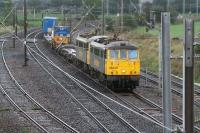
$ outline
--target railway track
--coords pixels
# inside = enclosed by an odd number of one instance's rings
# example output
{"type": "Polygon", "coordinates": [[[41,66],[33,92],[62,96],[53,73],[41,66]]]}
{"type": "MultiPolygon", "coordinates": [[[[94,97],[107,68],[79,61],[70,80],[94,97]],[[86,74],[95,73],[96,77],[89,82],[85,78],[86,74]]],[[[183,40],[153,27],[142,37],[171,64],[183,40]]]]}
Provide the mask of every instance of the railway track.
{"type": "MultiPolygon", "coordinates": [[[[118,94],[112,91],[102,84],[98,82],[99,81],[92,78],[92,77],[84,72],[80,69],[73,65],[74,64],[69,63],[68,65],[72,67],[74,69],[78,71],[71,74],[80,73],[85,76],[90,80],[92,80],[95,84],[91,86],[95,86],[95,87],[99,86],[99,91],[102,91],[102,86],[107,92],[104,93],[109,95],[106,96],[110,97],[115,100],[124,105],[125,105],[135,111],[136,111],[142,115],[146,116],[153,120],[153,121],[157,122],[161,124],[162,120],[160,121],[156,119],[151,115],[144,111],[146,109],[151,108],[153,107],[156,111],[156,113],[161,113],[161,107],[153,103],[149,104],[151,102],[148,100],[146,100],[144,97],[142,98],[136,94],[134,94],[138,96],[135,96],[130,93],[130,94],[133,99],[134,96],[134,100],[138,101],[137,105],[134,105],[134,104],[124,98],[124,96],[120,96],[120,94],[118,94]],[[141,105],[138,105],[139,104],[143,104],[143,109],[141,109],[141,105]],[[111,95],[107,94],[110,93],[111,95]],[[149,101],[150,102],[146,102],[148,101],[149,101]]],[[[40,49],[37,45],[35,45],[37,49],[46,59],[50,60],[40,49]]],[[[176,118],[179,116],[174,116],[175,121],[179,124],[181,124],[180,119],[181,118],[176,118]]],[[[64,61],[66,61],[65,59],[64,61]]],[[[82,80],[81,78],[80,80],[82,80]]]]}
{"type": "MultiPolygon", "coordinates": [[[[107,101],[107,104],[105,105],[103,105],[107,110],[109,105],[111,109],[112,108],[118,108],[119,111],[120,107],[122,111],[124,109],[124,105],[123,108],[121,107],[122,105],[121,103],[119,107],[113,107],[113,104],[117,101],[114,101],[111,99],[107,97],[109,99],[107,100],[103,99],[101,95],[97,96],[97,95],[96,93],[94,97],[94,92],[96,91],[92,92],[91,90],[93,90],[88,86],[84,86],[82,82],[76,79],[61,69],[55,64],[54,65],[53,61],[56,62],[53,60],[54,61],[49,60],[47,56],[43,56],[46,54],[41,54],[41,50],[39,50],[40,54],[37,53],[30,49],[28,49],[32,51],[35,55],[40,56],[40,58],[42,58],[48,62],[57,69],[65,75],[65,77],[67,76],[69,78],[78,85],[79,90],[81,89],[85,93],[91,97],[92,97],[93,100],[98,101],[105,101],[103,102],[107,101]],[[88,87],[90,88],[87,88],[88,87]]],[[[131,111],[125,107],[126,111],[129,110],[131,114],[132,113],[133,113],[131,109],[131,111]]],[[[156,126],[161,126],[162,128],[162,125],[157,123],[158,125],[156,126]]],[[[71,81],[70,84],[71,85],[75,86],[74,85],[71,81]]],[[[122,112],[118,112],[117,114],[122,114],[122,112]]],[[[130,123],[134,123],[133,120],[131,122],[129,119],[130,123]]],[[[142,130],[146,130],[141,128],[145,128],[144,127],[140,127],[142,130]]],[[[139,127],[138,123],[136,125],[139,127]]],[[[151,120],[149,123],[151,122],[153,123],[151,120]]],[[[118,111],[116,110],[115,110],[116,112],[118,111]]],[[[162,130],[163,129],[159,130],[162,131],[162,130]]],[[[76,89],[71,89],[74,90],[76,89]]],[[[126,124],[128,123],[127,121],[126,124]]],[[[148,126],[151,127],[153,126],[148,126]]],[[[154,132],[156,131],[151,131],[154,132]]],[[[41,63],[40,65],[42,65],[41,63]]],[[[75,71],[74,73],[76,73],[75,71]]],[[[113,110],[112,112],[114,112],[113,110]]],[[[150,130],[149,128],[148,130],[150,130]]],[[[38,62],[39,64],[39,61],[38,62]]],[[[155,126],[155,123],[154,124],[155,126]]]]}
{"type": "MultiPolygon", "coordinates": [[[[180,96],[181,97],[183,96],[182,91],[182,86],[183,88],[182,81],[182,80],[173,75],[171,76],[172,80],[171,82],[172,86],[171,91],[176,95],[180,96]]],[[[159,79],[157,75],[151,72],[147,72],[147,74],[143,69],[142,72],[141,76],[148,81],[151,81],[149,82],[153,83],[153,85],[154,87],[158,87],[158,79],[159,79]]],[[[194,89],[195,96],[200,96],[200,91],[198,90],[200,87],[195,85],[195,91],[194,89]]],[[[195,100],[194,103],[197,107],[200,107],[200,102],[199,100],[195,100]]]]}
{"type": "MultiPolygon", "coordinates": [[[[142,114],[146,115],[147,116],[153,120],[157,121],[158,122],[155,118],[153,118],[149,115],[143,111],[140,111],[142,110],[138,108],[135,106],[134,108],[134,105],[129,103],[127,103],[127,101],[122,98],[117,97],[119,98],[117,99],[121,99],[119,100],[123,102],[121,103],[123,103],[129,107],[136,110],[142,114]]],[[[160,110],[161,111],[162,111],[162,107],[154,103],[147,99],[148,100],[143,100],[146,101],[150,101],[146,103],[150,105],[148,106],[151,106],[160,110]]],[[[175,121],[179,124],[181,125],[182,123],[182,119],[181,118],[174,114],[173,113],[173,117],[174,121],[175,121]]],[[[196,131],[200,131],[198,127],[194,127],[196,128],[196,131]]],[[[80,72],[74,72],[76,73],[83,72],[79,69],[78,71],[80,72]]],[[[142,99],[141,100],[144,98],[141,98],[143,96],[138,96],[136,97],[141,97],[138,99],[142,99]]],[[[95,81],[94,79],[93,81],[95,81]]],[[[48,60],[48,57],[47,58],[48,60]]]]}
{"type": "Polygon", "coordinates": [[[1,52],[2,58],[2,62],[4,63],[7,73],[10,77],[11,79],[9,80],[8,78],[9,84],[14,84],[10,82],[14,82],[15,86],[12,90],[8,87],[4,87],[1,85],[0,87],[2,92],[12,104],[16,108],[21,112],[22,112],[27,119],[32,122],[43,132],[48,132],[46,133],[53,132],[67,132],[62,128],[64,127],[74,132],[78,132],[76,130],[71,127],[67,124],[62,121],[57,117],[54,115],[41,105],[26,92],[16,80],[12,74],[6,62],[6,61],[3,49],[4,45],[4,43],[2,43],[2,54],[1,52]],[[54,122],[56,120],[59,125],[53,123],[52,120],[52,118],[54,122]],[[23,99],[21,104],[21,100],[18,99],[23,99]],[[19,88],[18,90],[15,88],[19,88]],[[15,92],[15,93],[13,92],[14,90],[15,92]]]}
{"type": "MultiPolygon", "coordinates": [[[[87,74],[80,69],[73,65],[74,64],[69,63],[68,65],[74,69],[75,69],[79,72],[84,75],[88,78],[94,82],[95,82],[95,86],[99,86],[105,88],[108,92],[112,94],[113,96],[110,95],[110,98],[111,96],[113,100],[114,99],[119,102],[136,111],[139,113],[148,117],[154,121],[159,123],[162,124],[161,121],[158,120],[153,117],[142,109],[140,108],[142,107],[139,107],[130,102],[118,94],[112,91],[105,86],[100,83],[96,80],[92,78],[87,74]]],[[[49,60],[50,60],[39,48],[35,43],[35,46],[42,56],[49,60]]],[[[148,106],[144,105],[143,106],[144,109],[149,107],[150,106],[146,107],[148,106]]],[[[141,105],[142,103],[144,104],[143,101],[138,101],[141,105]]],[[[39,31],[38,34],[35,35],[35,39],[40,33],[39,31]]],[[[76,72],[72,74],[78,73],[76,72]]],[[[137,100],[136,98],[135,100],[137,100]]]]}
{"type": "MultiPolygon", "coordinates": [[[[88,132],[88,131],[95,132],[102,132],[98,130],[93,131],[95,130],[91,129],[91,127],[95,126],[93,127],[97,127],[92,124],[88,126],[78,127],[76,127],[80,125],[78,124],[85,121],[79,119],[78,121],[76,120],[78,119],[80,114],[76,115],[77,114],[76,112],[78,111],[80,112],[82,116],[82,119],[86,119],[87,121],[85,122],[90,121],[87,117],[86,118],[82,112],[83,111],[79,111],[80,109],[81,108],[78,108],[71,113],[72,114],[77,116],[74,119],[73,116],[66,116],[66,114],[62,114],[63,112],[63,110],[69,110],[71,102],[70,99],[68,103],[67,102],[67,107],[62,105],[62,107],[58,106],[53,106],[54,104],[55,103],[51,103],[52,105],[51,105],[44,103],[43,105],[47,107],[48,108],[50,108],[52,112],[53,112],[62,118],[62,121],[67,121],[67,123],[71,123],[70,124],[75,126],[79,131],[84,132],[85,132],[85,130],[88,132]],[[69,121],[69,119],[73,119],[70,122],[69,121]],[[86,129],[82,129],[85,128],[87,128],[86,129]],[[61,113],[60,111],[61,109],[61,113]],[[57,108],[59,109],[56,109],[57,108]]],[[[28,68],[32,65],[34,66],[30,68],[31,72],[33,68],[33,72],[34,71],[36,67],[37,73],[43,73],[38,71],[40,70],[33,64],[38,64],[36,63],[32,63],[35,62],[30,56],[28,56],[30,63],[26,68],[28,68]]],[[[51,99],[47,99],[48,100],[47,103],[50,101],[52,102],[52,101],[56,100],[56,105],[58,105],[59,99],[58,101],[55,97],[55,95],[51,95],[53,96],[49,98],[51,99]]],[[[31,82],[29,81],[23,81],[23,78],[21,78],[17,77],[22,80],[20,82],[22,83],[27,82],[31,82]]],[[[46,95],[42,95],[41,100],[44,96],[46,100],[48,94],[46,95]]],[[[39,87],[40,89],[43,88],[43,83],[42,85],[40,84],[42,86],[36,86],[39,87]]],[[[48,91],[50,91],[50,87],[49,89],[48,87],[44,89],[48,91]]],[[[34,36],[35,33],[36,35],[37,30],[36,32],[32,32],[34,33],[30,36],[34,36]]],[[[65,100],[68,100],[68,98],[64,97],[66,98],[63,98],[63,102],[65,100]]],[[[45,83],[45,79],[43,78],[46,78],[47,77],[41,78],[45,83]]],[[[38,92],[42,93],[42,91],[39,91],[35,88],[38,92]]],[[[48,84],[51,83],[47,78],[48,82],[48,84]]],[[[28,74],[31,74],[30,70],[29,72],[28,70],[28,74]]],[[[43,75],[45,74],[38,74],[39,76],[43,75]]],[[[35,79],[32,79],[29,76],[30,80],[33,80],[35,79]]],[[[36,81],[38,77],[35,77],[36,81]]],[[[38,94],[34,96],[37,97],[38,94]]],[[[58,97],[61,99],[63,97],[58,97]]],[[[35,94],[32,91],[33,95],[35,94]]],[[[36,83],[38,84],[38,82],[35,82],[36,83]]],[[[42,100],[41,102],[43,103],[42,100]]],[[[83,123],[86,124],[88,123],[83,123]]],[[[18,73],[17,75],[19,75],[18,73]]],[[[58,88],[57,86],[56,88],[58,88]]],[[[106,132],[105,130],[104,132],[106,132]]],[[[55,91],[55,88],[54,89],[55,91]]]]}
{"type": "MultiPolygon", "coordinates": [[[[65,90],[65,92],[71,96],[77,104],[79,104],[82,109],[85,110],[86,113],[104,130],[102,131],[111,132],[119,131],[132,132],[139,132],[139,131],[125,120],[97,98],[86,90],[84,89],[80,90],[81,87],[80,84],[77,84],[73,82],[69,81],[69,77],[66,81],[62,82],[60,82],[61,78],[56,77],[56,75],[60,72],[58,71],[54,76],[55,73],[49,72],[52,70],[46,70],[50,68],[44,67],[39,59],[38,59],[29,51],[33,57],[38,63],[61,87],[61,88],[65,90]],[[120,129],[114,128],[112,127],[120,127],[120,129]],[[108,124],[109,121],[109,126],[108,124]]],[[[65,75],[62,79],[67,79],[66,78],[65,75]]],[[[54,68],[52,71],[56,71],[54,68]]]]}
{"type": "MultiPolygon", "coordinates": [[[[5,81],[9,81],[9,84],[12,84],[13,88],[7,87],[3,85],[0,85],[1,90],[4,95],[8,100],[17,110],[23,114],[25,118],[33,123],[37,128],[43,132],[78,132],[77,130],[73,128],[63,121],[56,116],[45,108],[28,94],[22,87],[15,78],[12,74],[8,65],[7,66],[6,58],[4,52],[4,43],[3,41],[1,48],[2,63],[4,63],[5,69],[6,70],[3,72],[7,72],[7,76],[11,78],[9,80],[9,78],[5,81]],[[18,99],[23,99],[22,102],[18,99]],[[17,91],[16,92],[16,93],[13,92],[17,91]]],[[[7,77],[6,76],[5,73],[3,76],[7,77]]]]}
{"type": "MultiPolygon", "coordinates": [[[[172,81],[171,80],[172,86],[171,91],[176,95],[182,98],[183,94],[182,93],[182,83],[181,85],[182,80],[173,75],[171,75],[172,81]]],[[[151,72],[147,72],[146,74],[145,70],[142,70],[142,75],[141,73],[142,78],[153,84],[153,87],[158,87],[158,75],[155,74],[151,72]]],[[[175,118],[178,122],[183,123],[180,121],[182,121],[180,117],[178,115],[174,114],[172,114],[173,118],[175,118]]],[[[199,108],[200,107],[200,103],[199,101],[195,99],[194,104],[197,107],[195,108],[199,108]]],[[[198,124],[198,122],[197,122],[195,127],[195,131],[198,132],[200,132],[200,128],[198,124]]],[[[195,87],[195,95],[198,96],[199,96],[199,91],[197,89],[200,87],[196,86],[195,87]]],[[[148,103],[153,105],[151,106],[156,106],[161,109],[163,108],[157,104],[153,102],[153,103],[150,102],[148,103]]],[[[143,96],[139,96],[139,97],[144,98],[143,96]]]]}
{"type": "MultiPolygon", "coordinates": [[[[173,86],[180,88],[182,88],[183,85],[182,84],[183,80],[180,78],[179,78],[176,76],[172,74],[171,76],[172,80],[173,81],[171,81],[173,86]]],[[[155,81],[153,82],[158,83],[158,75],[152,72],[148,71],[147,73],[148,75],[147,76],[150,76],[146,78],[150,80],[151,78],[151,81],[155,81]]],[[[199,89],[200,87],[200,86],[195,85],[194,88],[195,86],[195,92],[196,94],[200,94],[200,91],[196,89],[199,89]]],[[[146,77],[146,75],[144,74],[146,74],[145,70],[142,69],[141,72],[142,72],[142,76],[145,77],[146,77]]]]}

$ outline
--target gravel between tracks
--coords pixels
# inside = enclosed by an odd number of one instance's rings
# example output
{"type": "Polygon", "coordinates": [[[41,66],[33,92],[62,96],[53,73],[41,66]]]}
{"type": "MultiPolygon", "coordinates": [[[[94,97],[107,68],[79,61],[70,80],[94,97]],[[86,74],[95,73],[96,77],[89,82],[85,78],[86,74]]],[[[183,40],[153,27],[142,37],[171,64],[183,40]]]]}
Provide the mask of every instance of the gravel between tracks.
{"type": "MultiPolygon", "coordinates": [[[[65,93],[59,87],[49,76],[45,73],[33,59],[29,55],[29,64],[27,67],[23,67],[23,60],[24,62],[23,53],[23,49],[21,44],[17,44],[21,46],[18,46],[15,50],[9,49],[9,51],[13,53],[13,55],[6,58],[8,60],[8,64],[15,76],[22,86],[27,89],[26,91],[28,92],[43,105],[48,109],[49,109],[67,123],[73,127],[75,127],[78,131],[85,132],[102,132],[99,127],[95,124],[93,120],[90,119],[80,107],[76,105],[72,99],[65,93]],[[19,54],[15,54],[16,50],[19,54]]],[[[48,44],[41,43],[41,48],[49,57],[51,59],[63,69],[82,81],[85,82],[94,88],[105,94],[112,96],[107,90],[102,87],[91,81],[83,75],[76,69],[72,67],[65,61],[61,59],[62,57],[56,55],[54,51],[50,50],[50,48],[47,49],[48,44]]],[[[131,122],[137,122],[139,127],[143,127],[142,131],[147,131],[147,127],[144,121],[135,121],[135,115],[134,117],[133,117],[127,113],[124,117],[126,117],[131,122]]],[[[65,85],[70,87],[72,83],[70,81],[66,81],[63,76],[57,75],[57,77],[65,85]]],[[[126,111],[121,108],[116,106],[117,107],[113,107],[118,114],[124,115],[123,112],[126,111]]],[[[155,132],[155,130],[151,129],[153,125],[149,124],[149,132],[155,132]]],[[[112,132],[116,132],[117,124],[115,128],[112,124],[113,128],[112,132]]],[[[121,132],[128,131],[121,129],[121,132]]],[[[75,91],[75,89],[71,89],[71,91],[75,91]]],[[[103,101],[108,103],[109,105],[109,101],[103,101]]],[[[110,124],[109,120],[106,121],[110,124]]],[[[82,93],[80,90],[80,94],[82,93]]]]}
{"type": "MultiPolygon", "coordinates": [[[[107,90],[103,89],[104,88],[98,85],[97,87],[97,84],[92,81],[85,76],[81,75],[83,74],[78,71],[80,70],[74,69],[75,68],[68,66],[67,68],[66,65],[68,65],[65,60],[59,59],[63,57],[61,57],[57,55],[56,55],[54,51],[50,50],[50,46],[47,45],[49,44],[44,44],[44,42],[43,42],[39,44],[39,46],[43,52],[47,55],[49,55],[47,56],[55,62],[53,63],[59,64],[58,66],[60,67],[80,80],[87,83],[88,84],[99,91],[103,93],[109,93],[107,90]]],[[[111,94],[107,94],[109,95],[111,94]]],[[[132,119],[134,119],[133,117],[132,119]]]]}
{"type": "MultiPolygon", "coordinates": [[[[29,60],[27,68],[23,66],[24,61],[23,54],[23,48],[21,44],[17,44],[19,45],[14,49],[9,49],[9,52],[13,52],[13,56],[10,56],[6,58],[9,66],[12,72],[16,78],[22,86],[29,94],[46,108],[67,123],[78,130],[78,131],[85,132],[102,132],[96,124],[77,106],[76,105],[69,96],[64,93],[61,89],[58,89],[59,87],[52,79],[48,78],[48,76],[29,55],[29,60]],[[16,65],[11,65],[14,64],[16,65]]],[[[8,51],[5,51],[5,53],[8,52],[8,51]]]]}
{"type": "MultiPolygon", "coordinates": [[[[13,133],[24,132],[28,132],[33,133],[31,132],[37,133],[38,131],[33,125],[22,116],[20,112],[13,107],[4,95],[0,92],[0,132],[7,133],[13,133]]],[[[19,91],[15,90],[17,88],[11,80],[8,73],[7,72],[2,60],[2,56],[0,56],[0,82],[3,87],[7,88],[10,94],[17,96],[14,98],[16,99],[18,103],[24,104],[28,102],[28,101],[24,99],[24,98],[20,93],[19,91]]],[[[9,54],[11,54],[10,52],[9,54]]]]}

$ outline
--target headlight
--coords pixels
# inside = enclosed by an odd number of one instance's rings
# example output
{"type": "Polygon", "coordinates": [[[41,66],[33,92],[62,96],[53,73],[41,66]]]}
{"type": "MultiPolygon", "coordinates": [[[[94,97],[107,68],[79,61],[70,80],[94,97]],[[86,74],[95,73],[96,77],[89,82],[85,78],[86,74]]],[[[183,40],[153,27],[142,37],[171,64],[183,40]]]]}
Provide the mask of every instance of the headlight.
{"type": "Polygon", "coordinates": [[[125,73],[127,71],[123,70],[122,69],[122,73],[125,73]]]}

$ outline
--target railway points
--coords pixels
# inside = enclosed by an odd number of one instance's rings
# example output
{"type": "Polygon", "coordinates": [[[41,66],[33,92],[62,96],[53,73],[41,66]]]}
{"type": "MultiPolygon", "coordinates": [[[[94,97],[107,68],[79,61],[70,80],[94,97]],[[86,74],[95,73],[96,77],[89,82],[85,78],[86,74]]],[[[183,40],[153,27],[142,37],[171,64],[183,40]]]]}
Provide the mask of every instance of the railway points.
{"type": "MultiPolygon", "coordinates": [[[[52,62],[56,62],[57,62],[57,59],[55,59],[55,61],[52,62]]],[[[41,46],[40,44],[39,46],[41,46]]],[[[51,63],[52,61],[50,61],[51,63]]],[[[69,68],[68,66],[67,68],[69,68]]],[[[75,73],[77,73],[76,71],[75,73]]],[[[61,66],[62,66],[62,65],[61,64],[61,66]]],[[[69,71],[69,70],[68,69],[68,71],[69,71]]],[[[72,71],[72,70],[71,69],[71,71],[72,71]]],[[[73,69],[73,71],[74,71],[74,70],[73,69]]],[[[73,73],[74,75],[74,72],[73,73]]]]}
{"type": "MultiPolygon", "coordinates": [[[[83,70],[81,70],[72,64],[69,64],[71,63],[64,61],[66,60],[59,62],[59,60],[60,56],[55,53],[55,51],[52,51],[50,47],[48,47],[48,44],[45,44],[44,41],[40,41],[40,39],[38,39],[37,44],[35,42],[34,45],[38,45],[35,47],[43,47],[42,49],[46,51],[48,54],[49,55],[45,55],[42,51],[43,50],[38,51],[38,53],[31,53],[35,56],[37,56],[37,54],[39,54],[44,58],[48,60],[52,63],[52,62],[57,63],[58,62],[61,64],[58,66],[61,66],[66,69],[67,68],[68,69],[67,71],[74,76],[80,80],[85,82],[85,84],[89,82],[86,80],[84,81],[83,79],[87,79],[80,76],[83,74],[83,70]],[[66,63],[69,65],[65,68],[65,67],[66,66],[61,63],[66,63]],[[53,57],[54,60],[52,61],[49,59],[53,57]],[[54,54],[55,55],[50,55],[50,54],[54,54]]],[[[15,74],[20,80],[21,81],[20,84],[23,84],[24,87],[28,88],[29,85],[28,82],[31,79],[25,81],[22,75],[20,75],[20,74],[22,70],[24,74],[25,72],[27,73],[26,75],[28,78],[27,74],[30,74],[31,71],[33,71],[32,73],[36,73],[38,74],[39,67],[34,68],[34,65],[36,65],[36,63],[33,63],[34,59],[35,58],[31,57],[30,62],[31,64],[28,65],[32,66],[27,70],[24,71],[24,67],[21,66],[22,58],[18,58],[21,57],[19,55],[16,59],[20,60],[15,67],[11,65],[13,70],[12,70],[15,74]],[[17,67],[18,69],[14,68],[17,67]],[[21,67],[21,70],[19,68],[21,67]],[[15,73],[17,73],[18,71],[18,74],[15,73]]],[[[78,94],[76,90],[75,92],[75,87],[73,90],[72,88],[78,85],[75,85],[71,80],[71,82],[63,80],[65,76],[64,77],[60,76],[57,77],[57,74],[60,72],[55,72],[56,71],[49,67],[47,68],[50,69],[51,73],[54,71],[54,74],[56,73],[56,79],[60,81],[62,81],[63,84],[68,84],[64,86],[70,86],[69,90],[73,92],[74,91],[73,95],[74,94],[78,94]]],[[[127,119],[122,119],[123,123],[125,122],[125,124],[129,125],[128,123],[132,123],[132,125],[134,121],[131,121],[137,119],[130,117],[129,113],[127,114],[122,116],[127,119]],[[127,115],[128,117],[125,116],[127,115]]],[[[118,106],[120,107],[113,107],[116,108],[116,109],[112,111],[111,112],[121,119],[117,114],[124,114],[121,112],[128,112],[126,111],[122,111],[125,109],[118,109],[122,107],[118,106]],[[118,110],[121,110],[119,113],[118,110]],[[116,112],[117,111],[116,115],[114,112],[116,112]]],[[[104,101],[103,105],[106,107],[106,111],[108,109],[108,105],[112,107],[114,105],[110,105],[107,103],[111,103],[109,101],[105,102],[107,100],[105,100],[100,97],[98,99],[94,98],[98,101],[104,101]]],[[[160,122],[161,120],[159,121],[154,118],[148,117],[147,121],[151,120],[151,121],[153,125],[147,127],[152,127],[156,123],[162,125],[160,122]]],[[[33,34],[34,38],[29,40],[36,40],[37,35],[41,34],[40,31],[34,31],[33,34]]],[[[138,125],[136,126],[140,128],[141,131],[145,132],[150,131],[150,129],[142,127],[140,127],[142,125],[138,125]]],[[[110,125],[112,126],[109,128],[109,131],[106,127],[102,126],[98,126],[100,127],[104,127],[104,130],[101,131],[108,131],[114,132],[114,130],[111,130],[114,125],[110,125]]],[[[162,128],[164,127],[162,127],[160,129],[152,128],[154,129],[150,132],[162,132],[162,128]]],[[[86,97],[80,94],[81,98],[77,98],[81,101],[86,101],[86,97]]],[[[132,132],[133,130],[134,128],[136,132],[140,132],[139,130],[134,127],[130,125],[132,132]]],[[[35,51],[38,50],[33,47],[33,44],[27,44],[28,45],[27,48],[30,49],[29,45],[31,45],[31,48],[34,48],[35,51]]],[[[37,79],[38,78],[34,77],[31,73],[30,77],[30,78],[34,78],[31,80],[37,79]]],[[[46,74],[43,74],[47,76],[43,76],[40,78],[44,77],[49,80],[49,79],[46,74]]],[[[50,83],[56,84],[55,81],[50,80],[50,83]]],[[[89,102],[90,103],[92,103],[92,101],[87,101],[86,103],[82,102],[83,105],[89,102]]],[[[96,83],[92,83],[90,84],[96,84],[91,86],[93,86],[96,87],[97,85],[96,83]]],[[[121,129],[122,131],[126,131],[129,132],[129,131],[122,128],[121,129]]],[[[15,50],[19,49],[17,50],[21,51],[20,48],[13,49],[15,50]]],[[[107,96],[111,97],[112,93],[111,93],[107,96]]],[[[42,69],[39,73],[42,75],[42,69]]],[[[139,107],[144,110],[145,110],[144,107],[139,107]]],[[[80,82],[79,81],[79,85],[84,83],[80,82]]],[[[41,61],[39,62],[43,63],[46,61],[41,61]]],[[[95,95],[90,92],[90,95],[95,95]]],[[[16,50],[14,53],[16,54],[15,57],[16,55],[17,55],[16,50]]],[[[140,112],[142,116],[141,110],[137,112],[140,112]]],[[[82,127],[78,130],[81,131],[82,127]]],[[[99,87],[100,83],[98,83],[98,85],[99,87]]],[[[145,125],[148,123],[150,124],[148,121],[145,125]]],[[[62,118],[61,116],[63,115],[60,115],[61,119],[62,118]]],[[[141,119],[140,116],[138,119],[141,119]]],[[[96,117],[98,116],[94,116],[92,117],[96,117]]],[[[97,131],[93,129],[95,132],[97,131]]],[[[9,59],[11,58],[6,57],[9,59]]],[[[105,86],[102,87],[106,88],[105,86]]],[[[57,112],[58,110],[54,111],[57,112]]],[[[148,114],[152,114],[152,111],[151,113],[148,114]]],[[[31,51],[32,50],[28,51],[31,52],[31,51]]],[[[61,57],[62,58],[64,59],[65,58],[61,57]]],[[[48,65],[46,64],[45,64],[46,66],[48,65]]],[[[44,82],[44,80],[41,81],[44,82]]],[[[34,94],[35,96],[37,95],[35,94],[34,94]]],[[[18,54],[20,53],[19,51],[18,54]]],[[[87,87],[89,86],[84,86],[87,87]]],[[[33,88],[35,87],[30,87],[33,88]]],[[[44,87],[47,88],[49,87],[44,87]]],[[[98,94],[97,92],[96,95],[98,94]]],[[[131,114],[132,110],[130,113],[131,114]]],[[[95,123],[94,121],[93,124],[95,123]]]]}
{"type": "MultiPolygon", "coordinates": [[[[39,6],[35,9],[29,8],[31,2],[28,1],[29,6],[27,6],[27,0],[18,1],[13,0],[14,4],[4,0],[3,5],[9,9],[3,9],[0,25],[0,29],[4,30],[0,36],[0,67],[0,116],[0,132],[27,132],[66,133],[71,132],[75,133],[102,132],[114,133],[116,132],[151,133],[200,132],[200,87],[191,80],[187,75],[193,74],[194,61],[198,62],[198,45],[199,35],[194,33],[200,29],[190,30],[193,25],[193,19],[198,24],[198,16],[194,15],[182,17],[181,13],[175,17],[175,13],[169,8],[169,3],[176,3],[177,0],[172,1],[168,0],[165,12],[155,11],[148,10],[148,14],[143,8],[149,7],[140,1],[136,2],[119,0],[118,2],[111,0],[101,0],[102,2],[86,0],[82,1],[83,7],[79,6],[76,1],[70,2],[67,0],[60,5],[51,1],[40,1],[43,5],[44,10],[39,6]],[[175,29],[171,28],[172,32],[170,32],[170,26],[174,26],[173,21],[177,22],[185,20],[185,35],[183,39],[187,47],[183,51],[185,55],[170,56],[179,50],[171,50],[171,34],[175,29]],[[159,52],[159,65],[160,69],[158,74],[142,69],[144,64],[157,67],[154,59],[150,59],[151,55],[144,55],[144,47],[139,44],[142,39],[145,42],[147,36],[147,44],[153,38],[160,41],[159,49],[157,43],[155,46],[157,51],[148,44],[149,50],[152,55],[159,52]],[[181,65],[189,71],[183,71],[183,79],[171,74],[171,71],[174,66],[170,65],[171,61],[176,59],[183,60],[182,64],[177,62],[177,66],[181,65]],[[143,32],[139,34],[135,31],[143,27],[148,33],[143,32]],[[44,6],[48,3],[54,4],[54,10],[44,6]],[[192,93],[189,98],[186,92],[189,87],[192,93]],[[111,3],[116,6],[109,11],[111,3]],[[24,4],[23,10],[18,6],[24,4]],[[105,7],[107,8],[107,14],[104,13],[105,7]],[[158,38],[155,30],[160,33],[158,38]],[[131,37],[127,36],[131,33],[131,37]],[[99,7],[102,7],[101,12],[99,7]],[[156,15],[162,16],[161,18],[156,15]]],[[[178,32],[178,37],[173,36],[178,43],[183,42],[178,32]]],[[[190,12],[194,12],[190,4],[190,12]]],[[[195,80],[199,80],[195,74],[195,80]]],[[[198,4],[196,9],[198,13],[198,4]]],[[[154,0],[152,3],[157,4],[154,0]]]]}

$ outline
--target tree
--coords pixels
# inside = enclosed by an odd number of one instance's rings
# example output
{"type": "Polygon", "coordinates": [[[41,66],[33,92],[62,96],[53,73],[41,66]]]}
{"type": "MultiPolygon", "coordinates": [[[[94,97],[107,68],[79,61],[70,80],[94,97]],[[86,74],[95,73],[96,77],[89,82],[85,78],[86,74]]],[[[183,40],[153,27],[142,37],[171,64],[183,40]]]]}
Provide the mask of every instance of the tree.
{"type": "Polygon", "coordinates": [[[161,7],[163,11],[166,11],[167,9],[167,0],[153,0],[153,4],[157,6],[157,7],[161,7]]]}
{"type": "Polygon", "coordinates": [[[62,5],[62,0],[51,0],[50,3],[51,1],[51,6],[53,6],[57,7],[62,5]]]}
{"type": "Polygon", "coordinates": [[[36,8],[41,5],[41,0],[29,0],[27,1],[29,6],[35,8],[36,8]]]}
{"type": "Polygon", "coordinates": [[[90,7],[100,5],[101,4],[101,0],[82,0],[82,2],[83,2],[88,6],[90,7]]]}
{"type": "MultiPolygon", "coordinates": [[[[11,10],[13,6],[12,4],[12,0],[4,0],[0,2],[0,10],[1,8],[0,16],[4,17],[3,18],[7,16],[5,15],[8,15],[11,10]]],[[[10,15],[11,16],[7,18],[6,23],[9,23],[10,25],[12,16],[10,15]]]]}
{"type": "Polygon", "coordinates": [[[7,12],[6,13],[11,9],[12,5],[12,1],[10,0],[4,0],[0,2],[0,6],[2,10],[3,8],[3,11],[7,12]]]}
{"type": "Polygon", "coordinates": [[[180,13],[182,13],[183,4],[183,0],[174,0],[175,1],[171,4],[175,7],[176,7],[176,10],[180,13]]]}

